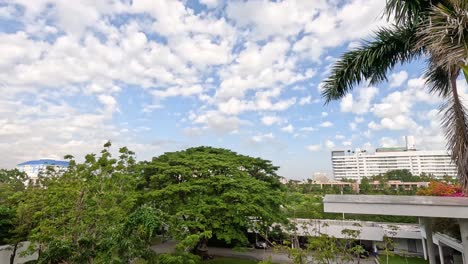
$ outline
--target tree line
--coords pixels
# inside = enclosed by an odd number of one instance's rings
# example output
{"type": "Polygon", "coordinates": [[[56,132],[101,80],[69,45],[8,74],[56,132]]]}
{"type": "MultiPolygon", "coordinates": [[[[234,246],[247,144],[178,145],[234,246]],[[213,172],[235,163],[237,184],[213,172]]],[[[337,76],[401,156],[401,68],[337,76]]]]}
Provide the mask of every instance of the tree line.
{"type": "Polygon", "coordinates": [[[70,164],[67,170],[60,172],[50,169],[42,173],[36,185],[25,185],[27,175],[17,170],[0,170],[0,244],[10,244],[14,254],[23,241],[31,241],[30,252],[38,252],[38,263],[196,263],[208,255],[207,243],[210,238],[237,245],[248,245],[247,233],[248,229],[263,230],[275,223],[286,223],[286,217],[280,213],[283,191],[277,172],[278,167],[272,165],[270,161],[237,154],[229,150],[209,147],[198,147],[176,152],[170,152],[143,162],[136,162],[134,153],[126,148],[121,148],[117,157],[111,156],[110,143],[106,143],[99,155],[93,154],[86,155],[83,163],[78,162],[71,156],[66,157],[70,164]],[[156,254],[149,247],[154,244],[155,234],[179,241],[174,254],[156,254]]]}

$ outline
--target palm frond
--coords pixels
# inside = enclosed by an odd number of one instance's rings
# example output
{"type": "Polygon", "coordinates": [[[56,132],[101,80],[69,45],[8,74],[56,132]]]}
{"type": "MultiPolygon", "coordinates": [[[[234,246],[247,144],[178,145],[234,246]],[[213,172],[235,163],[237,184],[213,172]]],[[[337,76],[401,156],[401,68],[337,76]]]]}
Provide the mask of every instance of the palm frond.
{"type": "Polygon", "coordinates": [[[448,0],[443,3],[440,3],[436,6],[432,6],[427,13],[427,17],[419,26],[417,31],[418,39],[416,49],[424,49],[431,57],[432,63],[439,67],[445,68],[448,72],[454,65],[466,65],[468,57],[468,1],[464,0],[448,0]]]}
{"type": "Polygon", "coordinates": [[[325,98],[327,103],[342,97],[353,88],[353,86],[363,81],[368,80],[373,84],[386,80],[386,75],[387,71],[392,69],[397,63],[404,63],[420,55],[420,51],[414,49],[414,46],[417,41],[415,35],[416,31],[414,27],[397,27],[384,28],[377,31],[375,40],[371,42],[365,42],[361,47],[343,54],[341,58],[334,64],[330,75],[324,82],[324,88],[322,94],[325,98]]]}
{"type": "Polygon", "coordinates": [[[431,93],[436,94],[443,97],[447,97],[451,95],[450,82],[450,73],[443,67],[438,66],[438,63],[434,62],[431,57],[429,60],[427,69],[424,75],[426,79],[426,85],[429,89],[431,93]]]}
{"type": "Polygon", "coordinates": [[[441,2],[440,0],[387,0],[385,9],[384,14],[387,18],[387,20],[391,20],[393,18],[396,24],[397,25],[401,25],[416,24],[420,21],[422,17],[421,15],[431,7],[431,5],[441,2]]]}
{"type": "Polygon", "coordinates": [[[445,131],[448,144],[446,145],[452,152],[452,158],[456,164],[458,169],[458,175],[460,184],[465,193],[468,193],[468,120],[466,112],[466,109],[462,103],[457,91],[456,82],[458,71],[453,71],[450,75],[450,86],[452,95],[445,105],[443,105],[441,110],[443,115],[442,125],[445,131]]]}

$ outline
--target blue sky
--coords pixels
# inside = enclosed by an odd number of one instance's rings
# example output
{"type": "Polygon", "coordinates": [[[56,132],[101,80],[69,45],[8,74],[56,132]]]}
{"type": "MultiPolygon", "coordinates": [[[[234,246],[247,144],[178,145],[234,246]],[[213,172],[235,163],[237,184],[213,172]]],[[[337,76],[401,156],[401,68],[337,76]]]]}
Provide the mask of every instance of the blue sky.
{"type": "MultiPolygon", "coordinates": [[[[66,154],[82,157],[86,153],[97,152],[105,141],[110,139],[116,146],[127,146],[137,152],[138,159],[147,159],[165,152],[201,145],[208,145],[232,149],[240,153],[269,159],[281,167],[280,173],[287,178],[303,179],[311,176],[313,172],[331,172],[330,151],[334,149],[350,149],[402,145],[404,135],[414,135],[420,149],[444,148],[445,143],[439,124],[438,107],[442,100],[426,92],[423,78],[424,60],[407,65],[398,65],[389,75],[389,81],[376,86],[362,85],[340,101],[325,105],[320,96],[321,84],[333,63],[343,52],[357,46],[362,39],[370,39],[374,30],[389,23],[379,17],[386,1],[376,0],[232,1],[226,2],[218,0],[180,1],[126,0],[119,1],[7,0],[0,2],[0,159],[0,166],[9,168],[24,160],[49,157],[59,158],[66,154]]],[[[461,82],[463,94],[467,93],[467,85],[461,82]]]]}

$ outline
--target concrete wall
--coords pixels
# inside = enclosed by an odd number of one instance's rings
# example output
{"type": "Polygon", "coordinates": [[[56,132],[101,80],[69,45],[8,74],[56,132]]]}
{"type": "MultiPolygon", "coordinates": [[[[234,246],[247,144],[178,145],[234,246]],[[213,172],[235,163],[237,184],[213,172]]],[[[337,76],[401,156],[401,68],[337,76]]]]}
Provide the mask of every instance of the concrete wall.
{"type": "Polygon", "coordinates": [[[408,255],[423,256],[424,254],[422,243],[422,239],[411,239],[399,238],[395,238],[394,241],[394,251],[396,254],[403,255],[407,254],[408,255]],[[409,243],[413,243],[414,242],[415,244],[416,248],[415,248],[414,252],[410,252],[410,250],[409,243]],[[414,241],[413,242],[409,242],[412,241],[414,241]]]}
{"type": "MultiPolygon", "coordinates": [[[[21,243],[17,250],[14,264],[22,264],[28,261],[35,260],[36,260],[38,256],[37,253],[31,254],[33,255],[23,256],[25,257],[20,256],[22,252],[23,252],[29,247],[30,243],[31,242],[25,242],[21,243]]],[[[0,247],[0,264],[9,264],[10,258],[12,251],[11,246],[5,245],[1,246],[0,247]]]]}

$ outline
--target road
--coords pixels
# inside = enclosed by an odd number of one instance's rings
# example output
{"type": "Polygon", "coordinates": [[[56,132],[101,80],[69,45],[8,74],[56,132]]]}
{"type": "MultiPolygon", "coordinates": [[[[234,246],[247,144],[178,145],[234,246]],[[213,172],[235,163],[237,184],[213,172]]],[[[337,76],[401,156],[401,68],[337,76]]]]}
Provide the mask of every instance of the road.
{"type": "MultiPolygon", "coordinates": [[[[286,253],[277,253],[270,249],[266,250],[260,249],[248,249],[244,251],[239,251],[228,248],[209,247],[209,253],[210,255],[226,257],[239,258],[252,259],[261,261],[262,260],[266,260],[270,258],[275,263],[293,263],[288,257],[286,253]]],[[[164,243],[156,245],[151,247],[155,252],[160,253],[169,253],[174,252],[176,242],[170,241],[164,243]]],[[[368,259],[362,259],[359,264],[375,264],[373,257],[368,259]]]]}

